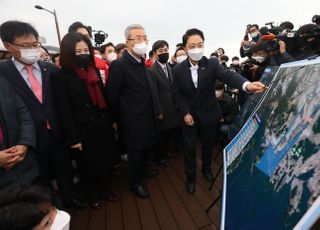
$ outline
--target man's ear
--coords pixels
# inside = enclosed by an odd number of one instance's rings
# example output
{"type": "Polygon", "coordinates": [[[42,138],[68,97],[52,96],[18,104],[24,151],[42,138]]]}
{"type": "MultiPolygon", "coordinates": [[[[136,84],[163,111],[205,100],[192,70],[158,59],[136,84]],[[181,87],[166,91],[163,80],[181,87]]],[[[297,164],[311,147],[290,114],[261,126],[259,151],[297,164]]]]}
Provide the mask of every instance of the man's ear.
{"type": "Polygon", "coordinates": [[[4,41],[3,40],[3,44],[6,49],[9,50],[10,46],[10,44],[8,42],[4,41]]]}

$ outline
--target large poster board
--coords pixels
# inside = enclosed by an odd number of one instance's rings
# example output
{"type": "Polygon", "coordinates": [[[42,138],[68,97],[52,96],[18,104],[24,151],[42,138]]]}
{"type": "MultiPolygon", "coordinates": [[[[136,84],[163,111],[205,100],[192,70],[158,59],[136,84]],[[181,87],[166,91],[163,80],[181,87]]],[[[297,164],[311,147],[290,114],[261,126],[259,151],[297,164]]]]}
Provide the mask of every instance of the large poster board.
{"type": "Polygon", "coordinates": [[[224,184],[221,229],[294,229],[307,229],[319,216],[320,212],[318,196],[320,195],[320,59],[310,61],[296,62],[281,66],[273,80],[273,84],[259,105],[238,134],[224,150],[224,184]]]}

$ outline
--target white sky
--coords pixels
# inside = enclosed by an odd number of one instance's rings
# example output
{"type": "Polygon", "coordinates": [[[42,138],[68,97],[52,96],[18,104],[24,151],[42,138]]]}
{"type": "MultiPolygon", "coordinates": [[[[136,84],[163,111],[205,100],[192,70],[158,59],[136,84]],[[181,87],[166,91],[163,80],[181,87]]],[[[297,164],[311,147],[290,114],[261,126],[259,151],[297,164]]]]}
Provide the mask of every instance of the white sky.
{"type": "Polygon", "coordinates": [[[123,31],[129,24],[138,23],[145,27],[149,40],[149,49],[155,41],[161,39],[169,41],[170,50],[173,54],[175,45],[181,41],[181,37],[187,29],[195,27],[201,29],[205,35],[205,54],[208,55],[219,47],[223,47],[230,59],[235,55],[239,56],[239,45],[243,37],[246,25],[255,23],[262,26],[267,22],[273,21],[279,24],[284,21],[291,21],[297,30],[303,24],[310,23],[313,15],[320,14],[320,0],[270,0],[266,1],[252,0],[229,1],[201,0],[160,0],[156,1],[150,0],[116,0],[110,1],[100,0],[0,0],[0,23],[9,20],[21,20],[31,23],[38,31],[40,35],[45,37],[48,45],[58,45],[57,38],[53,16],[47,12],[35,9],[33,5],[40,5],[49,10],[56,10],[60,27],[61,37],[65,34],[70,24],[76,21],[80,21],[96,30],[102,30],[110,34],[106,41],[110,41],[116,44],[124,41],[123,31]]]}

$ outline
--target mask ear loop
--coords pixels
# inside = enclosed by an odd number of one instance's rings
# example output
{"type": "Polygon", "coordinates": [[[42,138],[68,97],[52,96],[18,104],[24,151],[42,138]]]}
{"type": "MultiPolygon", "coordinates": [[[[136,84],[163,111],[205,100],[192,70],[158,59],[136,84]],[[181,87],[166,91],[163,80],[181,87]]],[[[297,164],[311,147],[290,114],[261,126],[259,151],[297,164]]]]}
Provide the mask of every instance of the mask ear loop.
{"type": "MultiPolygon", "coordinates": [[[[17,48],[10,43],[9,42],[5,42],[8,44],[12,47],[18,51],[19,51],[20,55],[21,55],[20,49],[17,48]]],[[[19,59],[19,57],[12,53],[11,53],[14,59],[17,59],[15,58],[19,59]]]]}

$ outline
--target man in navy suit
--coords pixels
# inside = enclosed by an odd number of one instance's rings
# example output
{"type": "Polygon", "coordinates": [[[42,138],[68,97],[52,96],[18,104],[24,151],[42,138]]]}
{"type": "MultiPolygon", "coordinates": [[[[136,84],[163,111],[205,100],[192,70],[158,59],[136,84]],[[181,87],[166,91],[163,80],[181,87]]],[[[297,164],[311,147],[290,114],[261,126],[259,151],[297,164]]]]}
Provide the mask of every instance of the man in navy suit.
{"type": "Polygon", "coordinates": [[[53,64],[39,61],[41,53],[40,48],[41,44],[38,41],[38,33],[32,26],[26,23],[18,21],[7,21],[2,24],[0,28],[1,39],[4,45],[12,55],[12,59],[0,63],[0,73],[11,85],[16,92],[22,99],[26,105],[30,113],[34,123],[36,132],[36,138],[35,155],[39,166],[40,174],[40,183],[50,185],[50,179],[53,174],[56,177],[61,196],[65,206],[81,207],[80,203],[73,199],[72,184],[72,167],[70,158],[63,143],[62,136],[53,104],[52,98],[50,78],[51,73],[55,72],[57,69],[53,64]],[[49,172],[51,167],[54,172],[49,172]]]}
{"type": "Polygon", "coordinates": [[[222,118],[222,113],[215,95],[215,81],[218,79],[234,88],[241,89],[249,93],[262,92],[265,90],[265,86],[259,82],[255,82],[251,83],[238,74],[221,67],[216,59],[208,59],[203,56],[204,46],[204,36],[201,30],[195,29],[189,29],[183,37],[183,43],[188,54],[189,58],[184,61],[173,69],[173,97],[178,107],[179,119],[182,131],[185,148],[185,166],[187,178],[187,190],[190,194],[195,192],[196,161],[195,152],[196,141],[199,135],[201,140],[202,150],[202,172],[204,177],[209,181],[213,180],[211,169],[213,146],[217,129],[217,124],[222,118]]]}
{"type": "Polygon", "coordinates": [[[21,99],[14,91],[8,82],[0,76],[0,188],[6,187],[13,183],[17,183],[30,184],[34,182],[38,176],[38,166],[33,151],[36,139],[33,122],[27,108],[24,104],[21,99]]]}

